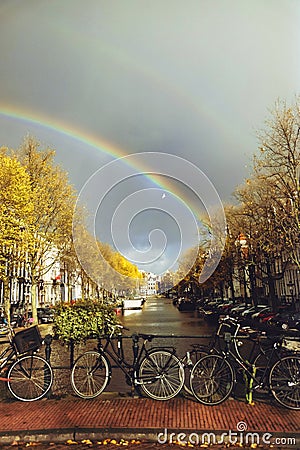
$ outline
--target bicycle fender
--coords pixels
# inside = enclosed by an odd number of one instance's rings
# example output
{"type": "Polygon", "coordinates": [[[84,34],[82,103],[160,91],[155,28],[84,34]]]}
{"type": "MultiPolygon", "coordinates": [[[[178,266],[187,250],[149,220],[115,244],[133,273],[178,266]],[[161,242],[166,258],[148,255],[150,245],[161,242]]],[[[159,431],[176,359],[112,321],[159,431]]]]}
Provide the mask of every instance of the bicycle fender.
{"type": "Polygon", "coordinates": [[[147,350],[147,354],[149,355],[154,352],[159,351],[168,351],[173,354],[176,355],[176,348],[174,347],[162,347],[156,346],[158,347],[151,347],[151,349],[147,350]]]}

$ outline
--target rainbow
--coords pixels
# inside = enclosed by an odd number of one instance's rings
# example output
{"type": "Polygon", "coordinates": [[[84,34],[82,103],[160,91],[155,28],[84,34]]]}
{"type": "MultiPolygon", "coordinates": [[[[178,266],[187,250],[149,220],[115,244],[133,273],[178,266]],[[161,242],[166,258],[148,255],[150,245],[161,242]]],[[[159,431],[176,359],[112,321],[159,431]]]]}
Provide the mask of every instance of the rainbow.
{"type": "Polygon", "coordinates": [[[80,131],[76,128],[68,124],[62,124],[54,120],[40,114],[38,116],[32,113],[23,111],[20,109],[13,109],[8,107],[2,108],[0,107],[0,116],[10,119],[14,119],[23,122],[50,129],[65,136],[82,142],[87,145],[95,148],[115,158],[123,157],[127,154],[125,151],[104,140],[89,135],[81,130],[80,131]]]}
{"type": "MultiPolygon", "coordinates": [[[[89,28],[75,28],[69,20],[65,20],[64,15],[58,15],[53,23],[55,35],[60,37],[62,42],[70,42],[75,49],[84,49],[86,55],[92,54],[97,50],[99,57],[108,58],[114,64],[121,68],[125,68],[137,74],[147,82],[159,88],[165,93],[182,104],[188,106],[192,117],[204,118],[214,124],[215,129],[222,131],[223,135],[229,142],[232,138],[232,128],[231,123],[226,122],[226,116],[208,103],[207,98],[213,97],[214,92],[212,90],[211,83],[207,83],[207,89],[211,89],[211,92],[207,92],[205,97],[198,93],[196,97],[192,95],[182,87],[177,84],[172,78],[162,74],[157,71],[148,63],[141,63],[139,59],[134,54],[127,51],[121,46],[107,40],[104,36],[99,40],[94,33],[93,27],[89,28]]],[[[58,121],[44,114],[40,111],[34,112],[29,109],[25,110],[16,105],[0,104],[0,116],[14,119],[50,129],[83,143],[96,149],[113,158],[119,158],[125,156],[130,153],[130,149],[125,150],[112,143],[100,137],[89,134],[69,123],[58,121]]],[[[243,144],[243,137],[239,135],[239,131],[235,129],[235,133],[243,144]]],[[[84,85],[87,80],[83,79],[82,84],[84,85]]],[[[161,184],[156,181],[152,179],[155,184],[161,184]]]]}
{"type": "MultiPolygon", "coordinates": [[[[63,124],[53,119],[39,114],[38,116],[28,111],[23,111],[20,109],[8,107],[2,107],[2,109],[0,104],[0,116],[8,119],[12,119],[44,128],[53,131],[76,141],[81,142],[85,145],[89,146],[100,151],[111,158],[111,160],[127,157],[129,152],[109,142],[94,136],[92,136],[68,124],[63,124]]],[[[203,211],[199,212],[190,203],[188,197],[181,192],[180,189],[173,184],[164,177],[157,178],[156,174],[147,172],[147,167],[138,167],[128,163],[125,158],[124,163],[130,165],[139,171],[147,179],[156,186],[162,189],[170,192],[180,200],[187,204],[192,211],[196,219],[201,223],[203,219],[203,211]]]]}
{"type": "MultiPolygon", "coordinates": [[[[83,144],[96,149],[114,159],[125,157],[129,153],[124,150],[101,138],[92,136],[68,124],[62,124],[54,120],[41,115],[38,116],[28,112],[24,113],[21,109],[1,108],[0,106],[0,116],[38,126],[49,129],[67,137],[83,143],[83,144]]],[[[157,180],[154,175],[147,173],[146,168],[139,168],[142,174],[154,184],[164,189],[173,191],[175,190],[169,188],[166,183],[157,180]]],[[[179,194],[174,194],[179,197],[179,194]]]]}

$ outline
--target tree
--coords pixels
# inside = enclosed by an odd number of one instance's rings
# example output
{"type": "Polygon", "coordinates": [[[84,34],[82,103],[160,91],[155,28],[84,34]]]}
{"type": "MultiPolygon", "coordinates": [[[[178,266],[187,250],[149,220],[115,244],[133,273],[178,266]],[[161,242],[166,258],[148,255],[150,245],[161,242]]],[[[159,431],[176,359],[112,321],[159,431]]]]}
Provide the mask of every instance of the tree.
{"type": "Polygon", "coordinates": [[[207,259],[207,249],[208,248],[204,247],[197,246],[186,250],[186,251],[182,256],[179,261],[179,265],[177,273],[177,277],[180,281],[178,283],[178,287],[180,292],[188,291],[190,295],[194,297],[201,295],[201,294],[205,288],[206,284],[202,285],[200,281],[201,274],[203,270],[204,265],[207,259]]]}
{"type": "Polygon", "coordinates": [[[87,229],[83,221],[79,219],[73,222],[73,248],[70,254],[75,255],[72,259],[77,261],[76,264],[80,271],[81,278],[84,284],[94,284],[98,292],[101,290],[104,295],[108,292],[110,297],[114,292],[126,290],[125,291],[134,289],[138,285],[141,278],[141,274],[136,266],[131,263],[119,253],[114,251],[109,244],[98,241],[87,229]]]}
{"type": "Polygon", "coordinates": [[[244,185],[236,190],[236,195],[240,202],[240,207],[236,209],[236,213],[239,217],[240,232],[244,234],[246,242],[244,246],[243,258],[245,266],[248,271],[251,293],[254,303],[257,303],[257,278],[263,284],[268,286],[269,303],[275,307],[276,298],[275,289],[275,280],[284,274],[275,273],[275,258],[285,250],[285,242],[282,228],[278,225],[276,216],[274,210],[274,189],[272,180],[266,180],[255,174],[244,185]]]}
{"type": "Polygon", "coordinates": [[[134,290],[138,286],[142,276],[137,267],[129,261],[122,255],[114,250],[107,244],[98,242],[98,247],[103,259],[103,274],[105,278],[105,285],[109,288],[107,280],[110,280],[111,286],[111,290],[123,291],[127,291],[134,290]]]}
{"type": "Polygon", "coordinates": [[[31,276],[32,287],[31,291],[32,299],[32,311],[34,320],[37,321],[36,302],[36,295],[38,283],[45,273],[51,269],[67,250],[70,246],[72,238],[72,221],[76,198],[74,190],[68,182],[67,174],[58,166],[54,164],[54,151],[47,149],[43,151],[39,150],[40,145],[34,138],[28,137],[24,141],[21,147],[15,154],[26,171],[28,175],[30,182],[28,193],[30,199],[33,204],[33,224],[35,232],[34,244],[31,248],[28,254],[31,276]],[[51,258],[46,259],[46,254],[51,254],[51,258]]]}
{"type": "Polygon", "coordinates": [[[254,164],[254,169],[257,176],[268,188],[268,194],[269,214],[273,216],[279,231],[281,233],[286,251],[289,253],[292,260],[300,269],[300,256],[299,252],[300,232],[300,183],[299,183],[300,171],[300,97],[298,97],[293,105],[289,107],[285,102],[279,101],[277,102],[269,120],[266,122],[267,128],[260,133],[260,153],[255,157],[254,164]]]}
{"type": "MultiPolygon", "coordinates": [[[[296,267],[300,269],[300,126],[300,96],[292,106],[287,106],[285,102],[278,101],[273,110],[264,130],[259,133],[260,146],[259,153],[254,156],[253,172],[243,185],[238,187],[235,192],[235,196],[238,201],[238,205],[227,207],[226,213],[228,226],[228,232],[226,244],[217,268],[209,262],[214,262],[214,246],[210,246],[204,268],[210,276],[202,285],[202,289],[211,290],[219,289],[221,295],[226,285],[230,287],[234,296],[234,281],[236,276],[243,285],[245,298],[249,290],[253,303],[256,304],[260,294],[268,293],[270,305],[276,306],[276,280],[283,278],[286,269],[296,267]]],[[[186,260],[181,260],[178,273],[183,273],[181,285],[186,286],[197,279],[201,267],[196,260],[190,271],[186,271],[187,262],[192,258],[185,256],[186,260]]],[[[215,241],[218,245],[218,227],[214,227],[215,241]]],[[[220,227],[220,240],[224,237],[223,222],[220,227]]],[[[209,248],[204,240],[204,248],[209,248]]]]}
{"type": "Polygon", "coordinates": [[[289,255],[289,259],[300,267],[299,250],[300,213],[299,208],[299,136],[300,125],[299,98],[293,107],[289,107],[283,102],[277,102],[270,118],[266,123],[266,129],[259,133],[260,145],[259,153],[254,156],[253,172],[250,178],[241,186],[236,189],[235,195],[239,202],[231,217],[235,223],[235,233],[243,233],[246,244],[242,250],[240,261],[244,263],[244,268],[248,273],[251,295],[256,304],[257,279],[268,287],[269,302],[275,307],[276,297],[275,283],[278,278],[283,277],[286,265],[281,265],[281,273],[275,267],[276,257],[285,253],[289,255]]]}
{"type": "Polygon", "coordinates": [[[3,148],[0,154],[0,274],[4,289],[4,304],[5,310],[8,320],[10,319],[10,281],[12,277],[17,271],[19,265],[25,263],[34,243],[34,228],[33,213],[34,207],[30,193],[30,178],[25,169],[15,158],[7,155],[8,150],[3,148]]]}

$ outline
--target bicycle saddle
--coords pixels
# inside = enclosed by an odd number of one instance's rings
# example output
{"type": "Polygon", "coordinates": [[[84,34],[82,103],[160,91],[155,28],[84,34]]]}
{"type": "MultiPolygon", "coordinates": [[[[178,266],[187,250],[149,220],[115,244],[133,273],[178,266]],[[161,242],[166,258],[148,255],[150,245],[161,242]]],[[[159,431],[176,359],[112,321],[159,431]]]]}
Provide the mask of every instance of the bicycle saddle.
{"type": "Polygon", "coordinates": [[[155,336],[156,335],[148,334],[139,333],[138,336],[145,340],[151,341],[155,336]]]}

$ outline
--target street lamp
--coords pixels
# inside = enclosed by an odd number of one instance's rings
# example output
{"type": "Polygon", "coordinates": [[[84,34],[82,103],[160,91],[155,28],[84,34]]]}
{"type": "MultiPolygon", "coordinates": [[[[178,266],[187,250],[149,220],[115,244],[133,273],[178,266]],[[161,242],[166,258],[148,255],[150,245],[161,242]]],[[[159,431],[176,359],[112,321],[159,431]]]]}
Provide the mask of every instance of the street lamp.
{"type": "Polygon", "coordinates": [[[295,309],[294,292],[294,286],[295,286],[294,282],[290,279],[288,283],[287,284],[287,285],[289,288],[291,300],[293,310],[294,309],[295,309]]]}
{"type": "Polygon", "coordinates": [[[248,242],[247,244],[247,239],[244,233],[240,233],[238,237],[236,242],[238,242],[241,252],[242,255],[245,259],[248,258],[249,251],[248,242]]]}
{"type": "Polygon", "coordinates": [[[235,244],[239,251],[243,262],[244,259],[243,268],[243,283],[244,297],[246,304],[247,302],[247,278],[246,273],[247,275],[246,265],[246,261],[248,257],[249,248],[248,247],[247,239],[244,233],[241,232],[238,236],[235,242],[235,244]]]}

